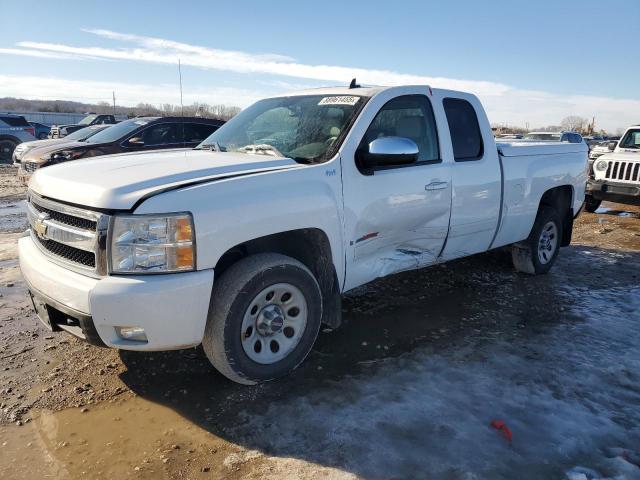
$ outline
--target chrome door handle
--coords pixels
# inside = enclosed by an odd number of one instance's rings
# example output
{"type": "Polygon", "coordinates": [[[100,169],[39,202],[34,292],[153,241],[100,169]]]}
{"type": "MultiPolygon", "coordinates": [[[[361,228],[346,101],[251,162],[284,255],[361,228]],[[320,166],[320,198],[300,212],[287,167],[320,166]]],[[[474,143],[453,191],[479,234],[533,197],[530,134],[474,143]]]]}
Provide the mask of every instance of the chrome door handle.
{"type": "Polygon", "coordinates": [[[448,182],[436,181],[432,181],[432,182],[426,185],[425,186],[425,190],[428,191],[433,191],[437,190],[446,189],[447,188],[449,184],[448,182]]]}

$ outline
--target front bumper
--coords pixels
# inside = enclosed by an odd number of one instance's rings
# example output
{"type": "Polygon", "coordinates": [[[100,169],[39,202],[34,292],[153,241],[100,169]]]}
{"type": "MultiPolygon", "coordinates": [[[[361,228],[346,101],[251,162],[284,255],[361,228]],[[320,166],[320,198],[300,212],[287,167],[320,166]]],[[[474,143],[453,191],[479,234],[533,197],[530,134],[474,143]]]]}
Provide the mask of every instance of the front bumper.
{"type": "Polygon", "coordinates": [[[598,180],[590,179],[587,184],[586,190],[586,194],[591,196],[599,200],[608,201],[625,204],[640,205],[640,184],[634,184],[615,182],[604,180],[598,180]]]}
{"type": "MultiPolygon", "coordinates": [[[[71,324],[80,326],[83,333],[94,328],[100,342],[110,347],[131,350],[151,351],[156,350],[170,350],[195,346],[201,343],[204,334],[214,276],[213,270],[171,274],[136,276],[112,276],[94,278],[70,271],[54,263],[36,246],[28,235],[19,240],[20,267],[26,282],[34,296],[48,306],[73,320],[71,324]],[[116,327],[135,326],[144,328],[148,341],[144,343],[121,339],[116,332],[116,327]]],[[[60,328],[73,332],[59,325],[60,328]]]]}

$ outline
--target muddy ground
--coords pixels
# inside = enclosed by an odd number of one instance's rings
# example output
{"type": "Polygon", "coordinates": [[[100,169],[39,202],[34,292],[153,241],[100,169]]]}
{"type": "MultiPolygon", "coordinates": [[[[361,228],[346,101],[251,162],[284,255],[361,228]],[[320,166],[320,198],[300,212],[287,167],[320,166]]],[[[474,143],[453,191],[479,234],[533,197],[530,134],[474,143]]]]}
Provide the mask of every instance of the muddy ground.
{"type": "Polygon", "coordinates": [[[64,333],[47,333],[33,314],[17,263],[16,242],[26,225],[20,204],[25,192],[16,182],[14,168],[0,166],[0,479],[62,478],[426,478],[435,479],[640,478],[640,208],[606,203],[596,214],[582,214],[576,222],[572,246],[562,250],[557,264],[548,276],[534,277],[514,273],[508,252],[496,251],[432,268],[388,277],[351,293],[343,302],[345,325],[336,331],[323,330],[308,360],[288,378],[256,387],[236,386],[212,369],[200,349],[161,353],[120,352],[86,345],[64,333]],[[490,425],[493,420],[504,421],[513,439],[490,425]]]}

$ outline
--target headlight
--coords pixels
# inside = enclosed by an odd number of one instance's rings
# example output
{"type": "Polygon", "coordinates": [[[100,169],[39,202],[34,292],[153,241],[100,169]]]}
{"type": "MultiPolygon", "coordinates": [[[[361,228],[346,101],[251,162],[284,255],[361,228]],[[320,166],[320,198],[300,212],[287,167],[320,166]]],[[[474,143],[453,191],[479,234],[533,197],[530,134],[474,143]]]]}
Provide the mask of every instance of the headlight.
{"type": "Polygon", "coordinates": [[[29,147],[23,147],[21,148],[16,148],[15,153],[15,157],[17,160],[21,160],[22,158],[30,149],[29,147]]]}
{"type": "Polygon", "coordinates": [[[596,162],[596,169],[600,171],[603,171],[607,169],[608,165],[609,164],[605,161],[603,160],[596,162]]]}
{"type": "Polygon", "coordinates": [[[195,239],[192,216],[188,212],[179,214],[114,216],[111,224],[109,252],[110,268],[111,273],[133,273],[137,274],[152,273],[163,273],[195,270],[195,239]]]}
{"type": "Polygon", "coordinates": [[[64,150],[51,154],[51,160],[56,161],[67,161],[76,159],[82,156],[85,152],[85,150],[64,150]]]}

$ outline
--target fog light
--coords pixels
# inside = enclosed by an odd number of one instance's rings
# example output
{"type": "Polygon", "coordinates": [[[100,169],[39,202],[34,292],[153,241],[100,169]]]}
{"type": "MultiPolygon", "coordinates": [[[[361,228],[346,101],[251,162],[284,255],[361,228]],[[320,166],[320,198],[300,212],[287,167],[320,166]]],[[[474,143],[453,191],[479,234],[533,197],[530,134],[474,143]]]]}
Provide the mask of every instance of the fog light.
{"type": "Polygon", "coordinates": [[[124,326],[122,327],[115,327],[116,332],[119,337],[125,340],[132,341],[148,343],[148,340],[144,329],[140,327],[134,327],[124,326]]]}

